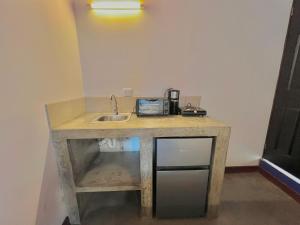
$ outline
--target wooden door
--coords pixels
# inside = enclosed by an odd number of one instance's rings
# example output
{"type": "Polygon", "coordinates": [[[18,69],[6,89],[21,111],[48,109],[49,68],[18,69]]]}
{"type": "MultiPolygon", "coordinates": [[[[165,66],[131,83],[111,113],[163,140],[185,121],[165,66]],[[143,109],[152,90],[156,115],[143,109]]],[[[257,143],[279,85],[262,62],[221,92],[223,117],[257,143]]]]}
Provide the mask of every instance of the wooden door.
{"type": "Polygon", "coordinates": [[[300,177],[300,0],[294,0],[289,26],[287,34],[286,40],[277,87],[266,141],[265,145],[264,158],[265,158],[278,165],[284,169],[298,177],[300,177]]]}

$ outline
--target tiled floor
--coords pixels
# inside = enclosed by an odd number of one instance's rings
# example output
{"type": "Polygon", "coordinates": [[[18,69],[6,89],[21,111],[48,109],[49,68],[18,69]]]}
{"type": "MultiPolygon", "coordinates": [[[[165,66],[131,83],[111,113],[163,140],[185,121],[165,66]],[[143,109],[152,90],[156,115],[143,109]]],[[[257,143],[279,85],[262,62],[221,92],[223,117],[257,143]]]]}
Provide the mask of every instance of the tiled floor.
{"type": "Polygon", "coordinates": [[[204,218],[190,219],[173,219],[169,220],[155,219],[141,219],[138,215],[138,208],[134,201],[136,196],[135,194],[125,195],[122,193],[117,194],[118,199],[123,201],[118,202],[111,200],[108,195],[103,201],[103,195],[98,201],[112,207],[93,207],[93,210],[88,212],[83,221],[82,225],[160,225],[300,225],[300,205],[258,173],[240,173],[238,174],[226,174],[225,178],[219,217],[217,219],[209,220],[204,218]]]}

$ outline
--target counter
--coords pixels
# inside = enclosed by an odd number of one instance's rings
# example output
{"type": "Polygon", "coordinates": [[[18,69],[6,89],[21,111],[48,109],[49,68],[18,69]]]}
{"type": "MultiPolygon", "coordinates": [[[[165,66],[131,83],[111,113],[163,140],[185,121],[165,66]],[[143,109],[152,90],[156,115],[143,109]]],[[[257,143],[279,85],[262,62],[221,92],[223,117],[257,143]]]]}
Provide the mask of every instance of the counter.
{"type": "MultiPolygon", "coordinates": [[[[56,125],[51,127],[52,139],[56,152],[58,169],[63,188],[64,195],[64,199],[68,212],[70,220],[72,224],[80,224],[80,218],[76,193],[81,192],[112,191],[137,190],[141,190],[141,200],[142,214],[145,216],[152,216],[152,197],[153,185],[152,187],[154,137],[213,137],[214,141],[211,168],[211,174],[209,186],[207,216],[212,217],[217,216],[223,180],[227,151],[230,134],[230,127],[219,121],[208,117],[184,117],[180,116],[158,117],[137,117],[134,113],[131,117],[129,121],[113,122],[106,122],[90,123],[103,113],[94,113],[84,112],[77,116],[62,123],[56,125]],[[70,140],[92,140],[87,149],[92,149],[94,139],[105,138],[132,137],[130,136],[136,136],[140,137],[140,152],[139,157],[140,181],[136,184],[121,186],[88,187],[80,188],[76,184],[76,172],[72,166],[72,162],[68,148],[70,147],[70,140]]],[[[78,160],[87,160],[84,151],[77,151],[79,155],[78,160]]],[[[75,148],[82,148],[89,142],[79,142],[75,148]]]]}

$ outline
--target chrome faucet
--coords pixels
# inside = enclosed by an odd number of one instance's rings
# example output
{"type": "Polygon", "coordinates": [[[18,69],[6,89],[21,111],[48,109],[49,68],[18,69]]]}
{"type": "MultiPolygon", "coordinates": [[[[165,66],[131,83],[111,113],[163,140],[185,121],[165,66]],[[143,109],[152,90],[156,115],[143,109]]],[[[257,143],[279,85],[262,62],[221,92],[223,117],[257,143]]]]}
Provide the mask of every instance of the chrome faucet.
{"type": "Polygon", "coordinates": [[[112,112],[116,115],[120,114],[118,112],[118,106],[117,101],[115,95],[111,95],[111,99],[110,97],[112,106],[112,112]]]}

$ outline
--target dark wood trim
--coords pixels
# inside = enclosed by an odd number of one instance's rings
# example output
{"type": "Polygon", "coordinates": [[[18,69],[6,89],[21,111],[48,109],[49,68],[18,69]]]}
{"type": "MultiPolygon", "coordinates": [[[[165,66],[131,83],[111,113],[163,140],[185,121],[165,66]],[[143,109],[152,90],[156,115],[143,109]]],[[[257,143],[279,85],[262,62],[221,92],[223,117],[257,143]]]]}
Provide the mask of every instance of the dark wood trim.
{"type": "Polygon", "coordinates": [[[259,166],[234,166],[232,167],[226,167],[225,169],[225,173],[236,173],[251,172],[258,172],[259,170],[259,166]]]}
{"type": "Polygon", "coordinates": [[[271,174],[260,168],[259,171],[263,176],[271,182],[282,190],[299,203],[300,203],[300,195],[285,184],[283,183],[279,180],[271,175],[271,174]]]}
{"type": "Polygon", "coordinates": [[[70,220],[69,222],[69,217],[66,217],[63,223],[61,224],[64,225],[71,225],[70,220]]]}

